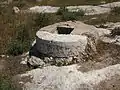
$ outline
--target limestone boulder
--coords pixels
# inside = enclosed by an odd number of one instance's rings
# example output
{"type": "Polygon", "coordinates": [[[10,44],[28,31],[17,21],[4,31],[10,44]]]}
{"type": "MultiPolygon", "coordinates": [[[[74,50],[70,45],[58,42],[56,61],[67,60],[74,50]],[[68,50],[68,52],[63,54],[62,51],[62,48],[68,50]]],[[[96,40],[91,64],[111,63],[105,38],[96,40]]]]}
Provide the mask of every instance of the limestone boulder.
{"type": "Polygon", "coordinates": [[[35,67],[42,67],[46,64],[42,61],[44,60],[41,60],[41,59],[34,56],[30,56],[32,57],[28,58],[27,63],[32,66],[35,67]]]}

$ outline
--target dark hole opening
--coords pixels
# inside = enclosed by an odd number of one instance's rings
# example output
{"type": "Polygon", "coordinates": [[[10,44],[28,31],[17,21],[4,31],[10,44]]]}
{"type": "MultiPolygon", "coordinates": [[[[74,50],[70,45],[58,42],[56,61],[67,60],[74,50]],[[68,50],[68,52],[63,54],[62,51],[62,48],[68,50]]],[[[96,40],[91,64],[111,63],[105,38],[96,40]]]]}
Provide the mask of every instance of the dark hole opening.
{"type": "Polygon", "coordinates": [[[74,28],[62,27],[57,27],[58,34],[70,34],[72,32],[74,28]]]}

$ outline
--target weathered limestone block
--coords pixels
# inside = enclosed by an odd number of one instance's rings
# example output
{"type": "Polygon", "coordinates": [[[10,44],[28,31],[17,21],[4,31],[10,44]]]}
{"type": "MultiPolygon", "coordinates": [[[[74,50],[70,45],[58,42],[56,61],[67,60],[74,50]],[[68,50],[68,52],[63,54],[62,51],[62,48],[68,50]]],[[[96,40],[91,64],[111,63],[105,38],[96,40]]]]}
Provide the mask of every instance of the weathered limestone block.
{"type": "Polygon", "coordinates": [[[41,53],[45,54],[49,56],[56,57],[66,57],[79,56],[80,53],[84,53],[85,47],[86,49],[87,42],[87,38],[86,36],[76,35],[71,35],[57,34],[53,34],[48,32],[42,31],[38,31],[37,34],[36,44],[37,50],[41,53]]]}

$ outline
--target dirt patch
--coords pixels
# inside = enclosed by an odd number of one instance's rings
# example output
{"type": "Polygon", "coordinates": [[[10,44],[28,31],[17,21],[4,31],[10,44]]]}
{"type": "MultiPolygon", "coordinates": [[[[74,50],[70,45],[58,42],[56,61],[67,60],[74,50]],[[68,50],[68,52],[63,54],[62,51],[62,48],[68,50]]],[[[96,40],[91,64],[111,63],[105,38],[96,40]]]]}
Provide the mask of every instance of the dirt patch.
{"type": "Polygon", "coordinates": [[[13,76],[14,75],[20,74],[25,72],[29,70],[30,70],[27,65],[24,65],[20,64],[21,61],[23,57],[21,56],[18,56],[14,57],[4,58],[6,62],[5,69],[6,67],[6,69],[5,73],[9,73],[8,74],[13,76]]]}
{"type": "MultiPolygon", "coordinates": [[[[15,87],[16,87],[15,83],[17,83],[12,81],[13,76],[18,75],[16,74],[21,74],[25,72],[30,70],[30,67],[29,69],[27,65],[21,65],[20,62],[23,57],[21,56],[16,56],[18,57],[13,57],[5,58],[7,57],[3,58],[0,58],[0,82],[1,80],[2,84],[6,84],[6,88],[7,87],[9,86],[9,90],[21,90],[22,89],[17,88],[17,89],[15,87]],[[14,88],[16,89],[10,89],[13,88],[14,88]]],[[[1,86],[1,82],[0,84],[1,86]]],[[[4,90],[4,87],[3,88],[4,90]]]]}
{"type": "Polygon", "coordinates": [[[94,86],[95,90],[119,90],[120,88],[120,76],[118,75],[117,75],[113,77],[109,80],[104,81],[100,82],[100,84],[95,87],[94,86]]]}

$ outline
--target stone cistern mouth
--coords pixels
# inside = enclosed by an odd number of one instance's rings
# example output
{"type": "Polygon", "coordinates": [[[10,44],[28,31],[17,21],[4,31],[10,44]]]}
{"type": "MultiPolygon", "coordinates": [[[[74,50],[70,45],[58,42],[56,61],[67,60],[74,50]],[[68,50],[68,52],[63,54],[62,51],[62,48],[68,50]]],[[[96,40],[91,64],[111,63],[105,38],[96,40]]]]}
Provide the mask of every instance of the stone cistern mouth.
{"type": "Polygon", "coordinates": [[[68,26],[70,25],[66,25],[62,26],[58,26],[57,29],[58,34],[71,34],[71,33],[74,29],[75,28],[68,26]]]}

